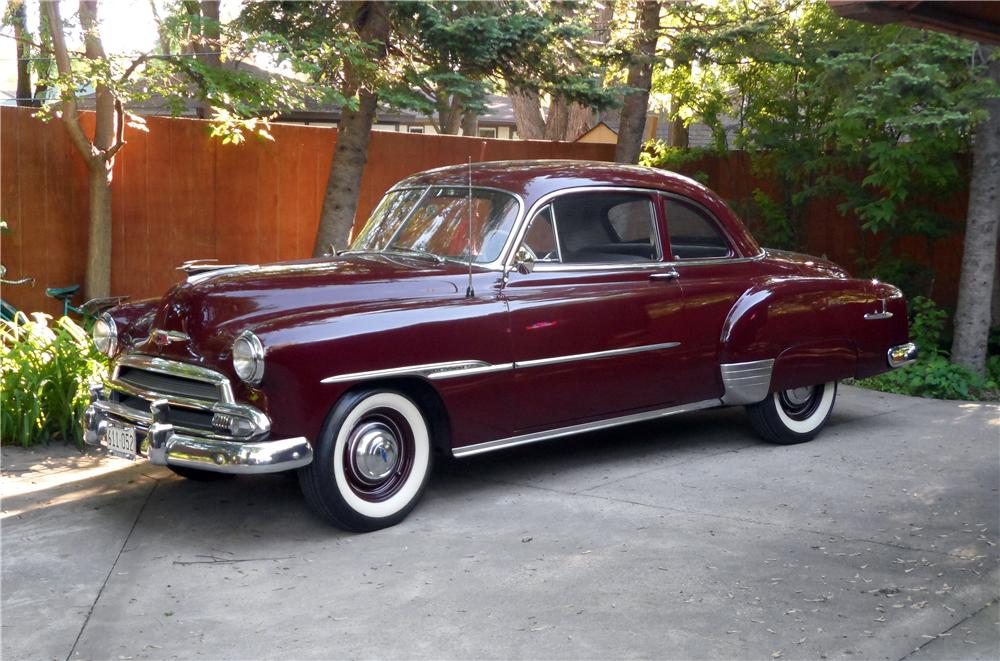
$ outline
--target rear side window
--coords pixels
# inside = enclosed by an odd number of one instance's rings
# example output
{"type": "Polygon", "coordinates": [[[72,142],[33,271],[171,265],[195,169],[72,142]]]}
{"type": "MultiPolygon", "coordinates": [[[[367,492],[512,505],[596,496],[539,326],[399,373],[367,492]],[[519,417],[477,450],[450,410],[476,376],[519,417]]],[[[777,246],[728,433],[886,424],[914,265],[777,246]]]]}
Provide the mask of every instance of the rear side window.
{"type": "Polygon", "coordinates": [[[729,257],[734,253],[714,218],[697,206],[671,198],[665,198],[665,205],[667,226],[670,238],[670,245],[673,258],[679,260],[729,257]]]}
{"type": "Polygon", "coordinates": [[[558,198],[551,205],[561,261],[565,263],[603,263],[652,261],[658,259],[659,254],[653,205],[649,197],[638,193],[603,192],[572,195],[558,198]]]}

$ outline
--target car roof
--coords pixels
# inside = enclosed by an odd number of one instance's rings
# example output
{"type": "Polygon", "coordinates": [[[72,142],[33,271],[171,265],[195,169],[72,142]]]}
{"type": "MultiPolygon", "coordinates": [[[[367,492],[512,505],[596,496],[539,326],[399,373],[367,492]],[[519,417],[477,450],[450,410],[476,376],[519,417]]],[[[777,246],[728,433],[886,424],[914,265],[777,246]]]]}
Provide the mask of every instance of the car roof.
{"type": "Polygon", "coordinates": [[[759,254],[760,248],[739,219],[719,196],[697,181],[677,173],[654,168],[598,161],[566,160],[508,160],[449,166],[420,172],[400,181],[394,188],[419,187],[431,185],[468,186],[470,171],[473,186],[499,189],[519,195],[529,211],[542,197],[563,190],[602,186],[647,189],[676,194],[700,204],[714,214],[735,242],[738,250],[745,256],[759,254]]]}
{"type": "Polygon", "coordinates": [[[511,160],[476,163],[469,165],[448,166],[417,173],[399,182],[395,187],[434,185],[466,186],[471,168],[473,186],[498,188],[520,195],[530,205],[535,199],[552,192],[567,188],[607,185],[655,189],[675,192],[699,198],[703,196],[716,197],[709,189],[692,179],[676,173],[654,168],[597,161],[567,160],[511,160]]]}

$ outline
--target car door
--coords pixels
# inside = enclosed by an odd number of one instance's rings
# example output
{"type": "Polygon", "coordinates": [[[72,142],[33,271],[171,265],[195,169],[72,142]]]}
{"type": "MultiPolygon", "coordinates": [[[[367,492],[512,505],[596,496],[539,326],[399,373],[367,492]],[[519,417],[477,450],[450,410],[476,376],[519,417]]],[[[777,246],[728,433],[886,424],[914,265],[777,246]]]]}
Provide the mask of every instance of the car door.
{"type": "Polygon", "coordinates": [[[663,194],[661,198],[670,259],[678,275],[677,281],[683,292],[685,304],[683,313],[686,325],[692,332],[678,353],[685,366],[685,390],[693,402],[721,397],[724,393],[719,364],[720,339],[726,319],[733,306],[756,276],[760,275],[760,267],[756,260],[739,256],[722,223],[707,209],[691,199],[676,194],[663,194]]]}
{"type": "Polygon", "coordinates": [[[683,303],[675,272],[662,258],[656,193],[634,189],[604,188],[562,193],[537,206],[518,245],[523,268],[511,269],[503,289],[510,313],[516,409],[512,413],[515,432],[528,432],[670,405],[680,400],[677,352],[683,330],[680,315],[683,303]]]}

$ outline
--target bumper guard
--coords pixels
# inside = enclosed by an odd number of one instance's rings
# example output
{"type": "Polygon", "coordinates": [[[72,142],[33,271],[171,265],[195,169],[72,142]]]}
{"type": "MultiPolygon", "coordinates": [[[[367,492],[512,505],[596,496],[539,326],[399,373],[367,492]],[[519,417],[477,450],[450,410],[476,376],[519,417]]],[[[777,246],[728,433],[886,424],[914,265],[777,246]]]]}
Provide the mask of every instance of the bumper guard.
{"type": "Polygon", "coordinates": [[[223,473],[246,474],[272,473],[295,469],[310,464],[313,457],[312,447],[304,437],[246,442],[216,437],[212,434],[198,435],[177,432],[173,425],[166,423],[168,404],[166,400],[157,400],[150,405],[151,413],[145,415],[116,403],[102,398],[102,388],[91,389],[91,403],[83,416],[84,439],[88,444],[107,447],[107,431],[111,425],[124,423],[135,427],[138,444],[138,455],[147,457],[154,465],[173,465],[223,473]]]}
{"type": "Polygon", "coordinates": [[[918,356],[918,348],[914,343],[910,342],[905,344],[895,346],[890,348],[887,353],[887,357],[888,365],[892,368],[899,368],[912,363],[916,361],[918,356]]]}

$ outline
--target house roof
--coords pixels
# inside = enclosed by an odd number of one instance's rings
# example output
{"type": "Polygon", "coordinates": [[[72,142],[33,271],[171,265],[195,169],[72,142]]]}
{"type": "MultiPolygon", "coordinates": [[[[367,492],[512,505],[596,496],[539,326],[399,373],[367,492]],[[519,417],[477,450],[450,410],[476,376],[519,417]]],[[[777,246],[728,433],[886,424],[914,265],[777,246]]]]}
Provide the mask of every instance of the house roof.
{"type": "Polygon", "coordinates": [[[950,33],[981,43],[1000,45],[1000,3],[980,0],[957,2],[934,0],[881,0],[877,2],[866,0],[827,0],[830,7],[838,16],[870,23],[881,24],[896,22],[914,27],[950,33]]]}

